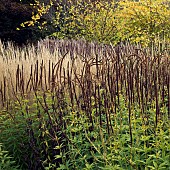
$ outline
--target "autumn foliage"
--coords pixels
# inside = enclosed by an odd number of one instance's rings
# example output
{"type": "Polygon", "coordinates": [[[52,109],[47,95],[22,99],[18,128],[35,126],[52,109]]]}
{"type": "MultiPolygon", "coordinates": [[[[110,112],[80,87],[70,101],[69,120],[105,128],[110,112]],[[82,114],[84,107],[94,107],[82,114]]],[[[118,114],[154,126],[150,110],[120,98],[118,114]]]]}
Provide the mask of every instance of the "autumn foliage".
{"type": "Polygon", "coordinates": [[[36,12],[33,12],[32,19],[21,24],[22,27],[29,26],[34,26],[36,23],[40,29],[47,29],[48,22],[50,21],[53,31],[50,32],[50,36],[58,38],[76,38],[83,37],[87,40],[92,41],[97,41],[107,43],[111,43],[115,44],[121,41],[126,41],[126,40],[137,43],[141,43],[145,46],[149,45],[154,42],[156,44],[165,42],[169,42],[170,38],[169,32],[170,28],[170,10],[168,1],[162,0],[142,0],[138,2],[133,0],[115,1],[111,1],[107,0],[103,1],[97,0],[99,1],[85,0],[87,1],[80,0],[76,1],[68,0],[66,4],[63,0],[55,1],[50,0],[46,3],[42,3],[38,0],[36,0],[34,4],[30,4],[36,12]],[[46,16],[46,20],[41,21],[41,16],[46,16]]]}

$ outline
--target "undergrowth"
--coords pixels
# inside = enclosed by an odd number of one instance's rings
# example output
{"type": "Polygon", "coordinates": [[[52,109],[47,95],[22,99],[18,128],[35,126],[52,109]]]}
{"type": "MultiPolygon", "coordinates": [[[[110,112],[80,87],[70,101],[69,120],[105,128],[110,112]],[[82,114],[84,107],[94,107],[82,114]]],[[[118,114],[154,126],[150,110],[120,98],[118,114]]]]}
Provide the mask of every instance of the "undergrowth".
{"type": "Polygon", "coordinates": [[[140,107],[136,104],[131,109],[132,140],[130,136],[127,105],[123,96],[120,97],[120,103],[119,108],[116,114],[112,113],[110,128],[111,131],[109,135],[105,119],[105,113],[101,115],[103,126],[100,125],[100,119],[96,115],[96,108],[92,109],[92,115],[93,123],[89,121],[88,117],[84,111],[79,111],[75,108],[70,106],[70,101],[65,100],[60,106],[62,110],[54,111],[52,107],[53,101],[49,95],[47,99],[46,97],[48,109],[41,106],[45,103],[40,103],[39,98],[34,100],[37,101],[29,106],[23,101],[21,109],[16,102],[13,106],[16,110],[7,117],[8,114],[1,116],[1,132],[0,137],[5,146],[10,152],[22,169],[95,169],[146,169],[168,169],[170,166],[170,130],[169,121],[167,116],[167,108],[163,107],[161,108],[164,113],[163,119],[155,127],[155,112],[154,108],[150,108],[147,113],[148,117],[142,117],[140,107]],[[63,117],[59,117],[61,113],[63,117]]]}
{"type": "Polygon", "coordinates": [[[0,170],[19,170],[19,167],[15,165],[15,161],[13,161],[13,159],[10,155],[9,157],[8,151],[4,150],[3,144],[1,142],[0,144],[0,170]]]}

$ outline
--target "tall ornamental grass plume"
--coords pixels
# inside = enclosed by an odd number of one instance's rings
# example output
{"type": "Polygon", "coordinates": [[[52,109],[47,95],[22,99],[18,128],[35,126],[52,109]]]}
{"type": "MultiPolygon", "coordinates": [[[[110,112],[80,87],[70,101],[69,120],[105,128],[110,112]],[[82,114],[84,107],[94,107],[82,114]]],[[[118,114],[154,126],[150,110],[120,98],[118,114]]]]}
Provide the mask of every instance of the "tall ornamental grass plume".
{"type": "Polygon", "coordinates": [[[142,48],[139,44],[133,45],[128,42],[119,44],[115,46],[111,44],[107,45],[94,42],[90,43],[84,40],[54,40],[48,39],[40,41],[37,45],[20,48],[14,46],[10,43],[6,46],[0,45],[0,66],[2,64],[0,78],[0,140],[5,148],[14,159],[17,165],[22,169],[40,170],[47,169],[94,169],[168,169],[170,165],[170,69],[170,54],[168,48],[161,52],[150,48],[142,48]]]}

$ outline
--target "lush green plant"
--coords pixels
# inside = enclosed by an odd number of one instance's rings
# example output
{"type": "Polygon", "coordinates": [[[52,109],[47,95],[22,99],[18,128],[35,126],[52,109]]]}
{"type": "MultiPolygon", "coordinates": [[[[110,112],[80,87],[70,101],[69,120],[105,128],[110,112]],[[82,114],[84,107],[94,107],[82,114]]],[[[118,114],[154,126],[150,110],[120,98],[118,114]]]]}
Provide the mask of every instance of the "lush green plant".
{"type": "Polygon", "coordinates": [[[0,142],[0,170],[19,170],[19,167],[15,165],[15,161],[12,160],[12,157],[9,156],[8,151],[5,151],[3,146],[0,142]]]}
{"type": "MultiPolygon", "coordinates": [[[[59,152],[56,146],[60,145],[60,133],[58,125],[56,127],[56,123],[54,117],[49,115],[53,110],[51,109],[47,110],[41,106],[43,97],[36,95],[32,102],[28,100],[20,98],[18,101],[10,105],[12,112],[9,109],[9,113],[6,111],[4,111],[4,115],[1,116],[1,128],[0,140],[4,143],[4,147],[8,149],[10,153],[14,158],[17,163],[24,169],[38,169],[36,168],[42,169],[49,164],[56,162],[54,158],[55,154],[59,152]]],[[[51,99],[48,104],[48,108],[53,103],[51,99]]]]}
{"type": "MultiPolygon", "coordinates": [[[[115,117],[112,117],[112,122],[113,134],[108,135],[106,126],[101,127],[99,118],[95,116],[95,108],[93,111],[93,122],[95,122],[92,130],[90,130],[92,126],[87,116],[83,111],[79,112],[75,111],[67,111],[68,107],[63,108],[68,114],[63,119],[67,124],[67,128],[58,133],[64,132],[69,140],[68,145],[66,150],[55,155],[53,159],[60,162],[59,167],[50,159],[50,148],[56,150],[62,150],[64,142],[57,145],[52,145],[52,144],[47,136],[52,134],[51,130],[46,129],[42,119],[41,118],[42,128],[45,128],[42,135],[44,146],[46,151],[49,155],[44,162],[45,169],[51,169],[55,168],[60,169],[127,169],[167,169],[170,165],[170,138],[169,140],[170,127],[166,116],[163,123],[161,120],[156,128],[151,122],[154,118],[155,114],[151,108],[148,112],[150,116],[148,122],[142,121],[140,110],[138,106],[135,106],[132,110],[133,143],[131,143],[130,138],[128,118],[128,109],[125,101],[122,96],[120,99],[120,108],[115,117]]],[[[19,134],[24,128],[18,130],[12,125],[10,120],[8,120],[9,125],[8,130],[13,137],[9,138],[6,131],[2,132],[7,134],[6,138],[8,137],[7,146],[11,140],[11,145],[16,147],[13,152],[19,151],[20,146],[24,142],[19,135],[19,134]],[[15,140],[14,132],[16,133],[18,141],[15,140]]],[[[28,155],[30,147],[26,150],[28,146],[28,140],[24,145],[25,151],[21,150],[21,152],[17,153],[21,160],[24,155],[28,155]]],[[[32,142],[35,141],[34,136],[38,141],[38,134],[30,137],[32,138],[32,142]]],[[[41,148],[41,144],[34,146],[37,150],[41,148]]],[[[52,101],[49,100],[48,107],[52,101]]],[[[103,121],[105,120],[105,116],[103,114],[103,121]]],[[[4,138],[1,134],[1,139],[4,140],[4,138]]],[[[39,121],[34,118],[33,121],[39,121]]],[[[22,118],[22,125],[24,122],[22,118]]],[[[12,149],[9,146],[8,149],[12,149]]],[[[37,157],[31,157],[35,159],[37,157]]],[[[33,132],[35,133],[37,129],[33,132]]],[[[21,137],[26,137],[26,135],[21,137]]],[[[43,157],[41,157],[42,161],[43,157]]]]}
{"type": "Polygon", "coordinates": [[[4,111],[3,115],[1,115],[1,131],[0,138],[1,140],[4,144],[4,146],[14,158],[16,162],[18,162],[23,168],[23,164],[27,164],[27,159],[31,159],[26,157],[30,154],[30,152],[29,139],[27,132],[27,121],[25,117],[24,116],[25,112],[24,112],[22,107],[18,107],[18,105],[14,105],[10,107],[14,108],[13,109],[13,111],[8,113],[9,112],[4,111]]]}
{"type": "Polygon", "coordinates": [[[154,117],[153,110],[151,109],[147,112],[150,116],[148,122],[146,122],[150,124],[146,125],[143,121],[140,115],[141,115],[139,107],[136,106],[131,110],[133,114],[132,118],[133,136],[133,140],[131,144],[130,137],[128,119],[128,109],[126,105],[125,101],[122,96],[120,99],[120,109],[117,113],[113,119],[113,134],[108,135],[106,129],[99,126],[99,122],[98,118],[94,115],[93,119],[95,123],[94,126],[93,131],[89,131],[89,127],[91,127],[91,123],[88,123],[88,118],[81,111],[81,117],[78,116],[78,112],[73,112],[66,118],[70,120],[70,125],[66,130],[70,140],[69,147],[69,151],[65,153],[67,158],[64,164],[61,164],[59,169],[124,169],[165,169],[169,168],[170,164],[169,148],[170,144],[169,131],[170,126],[169,125],[167,117],[164,125],[160,122],[156,129],[154,125],[149,123],[154,117]],[[123,114],[122,120],[120,122],[120,118],[123,114]]]}

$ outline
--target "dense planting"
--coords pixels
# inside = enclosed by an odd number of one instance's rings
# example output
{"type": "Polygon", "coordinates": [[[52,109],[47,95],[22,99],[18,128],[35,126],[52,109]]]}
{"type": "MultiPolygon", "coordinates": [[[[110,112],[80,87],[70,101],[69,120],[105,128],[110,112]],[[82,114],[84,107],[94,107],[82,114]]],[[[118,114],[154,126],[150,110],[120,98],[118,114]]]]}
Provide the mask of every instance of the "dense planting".
{"type": "Polygon", "coordinates": [[[109,170],[122,169],[168,169],[170,166],[170,101],[170,65],[169,52],[166,48],[162,53],[153,49],[144,49],[139,46],[133,46],[128,43],[124,44],[120,44],[115,47],[111,45],[101,45],[94,43],[88,43],[82,40],[76,41],[67,41],[61,40],[55,42],[55,46],[53,41],[42,42],[36,47],[28,47],[24,49],[14,48],[11,44],[5,49],[0,43],[0,103],[1,107],[0,114],[0,140],[4,147],[12,157],[10,166],[18,169],[29,169],[33,170],[42,169],[105,169],[109,170]]]}
{"type": "Polygon", "coordinates": [[[142,0],[138,1],[132,0],[79,0],[75,1],[71,0],[5,0],[0,6],[0,25],[0,38],[5,44],[0,43],[0,170],[65,170],[134,170],[155,170],[170,169],[170,53],[169,49],[170,33],[170,3],[166,0],[142,0]],[[57,39],[48,39],[37,42],[41,38],[46,36],[57,39]],[[14,43],[8,43],[11,39],[14,43]],[[15,47],[16,43],[21,47],[15,47]]]}

